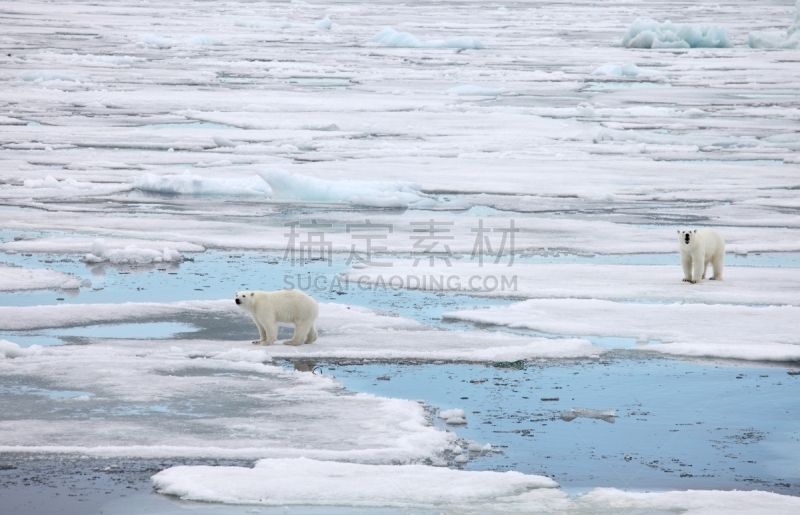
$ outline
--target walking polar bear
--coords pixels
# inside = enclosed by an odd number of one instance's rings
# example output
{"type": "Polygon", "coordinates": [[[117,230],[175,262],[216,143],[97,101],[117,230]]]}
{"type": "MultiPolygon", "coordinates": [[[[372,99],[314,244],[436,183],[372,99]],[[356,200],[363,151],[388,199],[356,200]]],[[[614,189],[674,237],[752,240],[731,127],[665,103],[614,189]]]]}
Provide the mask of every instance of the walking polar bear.
{"type": "Polygon", "coordinates": [[[684,273],[684,282],[695,283],[706,277],[706,270],[710,262],[713,268],[714,274],[710,280],[722,280],[725,245],[722,236],[714,229],[700,229],[698,230],[678,230],[678,237],[681,261],[684,273]]]}
{"type": "Polygon", "coordinates": [[[300,345],[314,342],[318,337],[315,324],[319,309],[317,302],[307,294],[296,290],[282,290],[273,292],[257,291],[242,291],[236,292],[235,301],[237,305],[249,313],[259,329],[260,339],[251,343],[258,345],[271,345],[277,340],[278,323],[292,323],[295,327],[293,338],[283,343],[287,345],[300,345]]]}

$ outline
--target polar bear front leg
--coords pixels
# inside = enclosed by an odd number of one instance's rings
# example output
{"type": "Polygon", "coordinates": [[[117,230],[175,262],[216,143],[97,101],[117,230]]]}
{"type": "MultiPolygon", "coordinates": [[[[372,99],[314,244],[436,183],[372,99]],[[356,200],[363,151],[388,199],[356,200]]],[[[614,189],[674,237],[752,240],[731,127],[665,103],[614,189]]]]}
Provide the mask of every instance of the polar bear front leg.
{"type": "Polygon", "coordinates": [[[715,255],[712,260],[712,264],[714,275],[709,279],[714,280],[722,280],[722,276],[724,257],[724,253],[719,253],[719,255],[715,255]]]}
{"type": "Polygon", "coordinates": [[[261,337],[260,341],[254,341],[253,344],[262,345],[272,345],[277,339],[277,323],[268,316],[263,316],[259,318],[255,318],[261,337]]]}
{"type": "Polygon", "coordinates": [[[264,326],[266,334],[266,338],[262,345],[270,345],[274,344],[277,340],[278,329],[278,325],[276,321],[272,319],[264,321],[264,326]]]}
{"type": "Polygon", "coordinates": [[[691,283],[699,282],[704,275],[705,262],[704,257],[700,251],[696,254],[692,254],[692,266],[693,270],[691,283]]]}
{"type": "Polygon", "coordinates": [[[252,344],[257,345],[261,344],[262,342],[266,340],[266,333],[264,328],[256,316],[252,314],[252,318],[258,329],[260,335],[260,339],[252,341],[252,344]]]}
{"type": "Polygon", "coordinates": [[[295,329],[294,334],[292,339],[284,342],[285,345],[289,345],[296,346],[301,345],[305,343],[311,326],[311,322],[305,321],[295,322],[295,329]]]}
{"type": "Polygon", "coordinates": [[[681,255],[681,262],[683,269],[684,275],[683,282],[692,282],[692,260],[690,255],[681,255]]]}
{"type": "Polygon", "coordinates": [[[258,345],[265,341],[266,339],[266,332],[265,330],[257,320],[256,322],[260,335],[260,339],[252,342],[254,345],[258,345]]]}

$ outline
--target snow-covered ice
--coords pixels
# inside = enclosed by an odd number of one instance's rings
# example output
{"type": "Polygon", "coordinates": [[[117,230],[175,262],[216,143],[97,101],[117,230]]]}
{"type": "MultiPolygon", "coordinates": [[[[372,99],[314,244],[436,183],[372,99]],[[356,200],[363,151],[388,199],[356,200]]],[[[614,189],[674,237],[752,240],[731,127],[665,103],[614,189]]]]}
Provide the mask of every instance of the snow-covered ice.
{"type": "MultiPolygon", "coordinates": [[[[60,453],[99,456],[158,457],[224,457],[235,458],[296,457],[376,463],[416,462],[433,458],[453,445],[454,435],[430,427],[424,408],[415,402],[347,392],[334,380],[326,376],[286,371],[277,366],[248,359],[241,353],[232,353],[228,342],[182,342],[171,346],[157,340],[124,342],[120,340],[103,344],[25,349],[3,342],[3,353],[15,359],[0,360],[0,374],[7,380],[30,380],[38,384],[46,383],[50,389],[89,392],[94,394],[91,403],[74,415],[51,413],[48,406],[41,405],[42,411],[24,411],[0,420],[1,452],[60,453]]],[[[242,351],[256,350],[250,343],[240,344],[242,351]]],[[[6,399],[10,407],[16,400],[6,399]]]]}
{"type": "Polygon", "coordinates": [[[30,290],[51,289],[55,290],[62,289],[76,289],[81,287],[81,279],[69,274],[46,269],[28,269],[0,264],[0,291],[11,291],[30,290]]]}
{"type": "Polygon", "coordinates": [[[302,459],[261,459],[254,468],[234,467],[172,467],[153,476],[153,484],[157,491],[187,499],[210,502],[269,506],[315,505],[389,507],[442,509],[458,512],[487,511],[493,513],[601,513],[672,512],[713,514],[758,512],[769,513],[790,513],[800,507],[800,502],[796,498],[764,492],[682,491],[658,493],[633,493],[610,488],[599,488],[574,498],[555,488],[557,484],[549,478],[512,472],[460,471],[414,465],[396,466],[366,465],[324,462],[302,459]]]}
{"type": "MultiPolygon", "coordinates": [[[[317,328],[325,339],[325,344],[295,347],[282,345],[268,346],[258,350],[265,358],[354,359],[395,360],[399,359],[442,360],[469,362],[497,362],[539,358],[575,358],[601,355],[604,350],[583,339],[571,338],[556,339],[521,336],[499,332],[481,334],[471,331],[443,331],[413,320],[360,307],[327,303],[321,305],[317,328]]],[[[231,300],[189,301],[166,303],[93,304],[89,311],[80,305],[60,305],[47,307],[49,317],[41,318],[41,307],[0,307],[0,330],[13,331],[96,324],[169,319],[189,314],[209,316],[226,315],[257,332],[249,317],[242,315],[231,300]]],[[[252,349],[248,342],[238,342],[248,349],[252,349]]]]}
{"type": "MultiPolygon", "coordinates": [[[[474,295],[509,298],[560,298],[599,299],[632,302],[690,302],[707,304],[772,305],[800,306],[800,269],[796,268],[727,266],[724,270],[724,280],[715,282],[707,280],[694,285],[684,283],[679,255],[675,252],[672,266],[660,265],[621,265],[537,263],[516,262],[509,267],[507,256],[494,265],[494,257],[487,256],[481,267],[477,259],[453,261],[452,266],[430,269],[419,267],[401,267],[399,273],[403,278],[403,287],[432,291],[469,292],[474,295]],[[459,277],[459,281],[438,281],[438,275],[459,277]],[[437,279],[431,282],[430,275],[437,279]]],[[[384,281],[397,272],[375,267],[362,267],[345,272],[351,282],[375,283],[381,275],[384,281]]]]}
{"type": "Polygon", "coordinates": [[[550,478],[510,472],[465,472],[443,468],[416,465],[388,466],[325,462],[299,458],[301,459],[261,460],[251,469],[240,467],[177,467],[165,470],[153,476],[153,484],[157,491],[187,499],[238,504],[285,505],[335,505],[380,507],[393,506],[403,507],[462,506],[515,496],[534,490],[556,488],[557,484],[550,478]]]}
{"type": "Polygon", "coordinates": [[[639,349],[681,354],[770,361],[800,361],[800,308],[793,306],[773,306],[759,307],[713,304],[676,303],[672,304],[641,304],[589,299],[534,299],[505,306],[443,314],[444,319],[499,325],[553,334],[580,336],[610,336],[636,339],[643,344],[639,349]],[[652,340],[661,341],[661,345],[643,345],[652,340]]]}

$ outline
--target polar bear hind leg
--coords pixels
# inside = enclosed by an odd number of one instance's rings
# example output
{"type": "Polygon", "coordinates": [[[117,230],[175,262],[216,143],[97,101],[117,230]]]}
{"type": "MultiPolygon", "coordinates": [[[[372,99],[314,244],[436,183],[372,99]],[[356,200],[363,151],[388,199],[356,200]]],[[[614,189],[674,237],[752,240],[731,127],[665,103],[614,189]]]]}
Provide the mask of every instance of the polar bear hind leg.
{"type": "Polygon", "coordinates": [[[295,329],[294,334],[292,339],[284,342],[285,345],[291,345],[295,346],[300,345],[306,343],[310,328],[314,322],[304,320],[295,323],[295,329]]]}
{"type": "Polygon", "coordinates": [[[315,327],[313,323],[312,324],[308,332],[305,343],[308,344],[312,343],[316,340],[318,335],[315,327]]]}

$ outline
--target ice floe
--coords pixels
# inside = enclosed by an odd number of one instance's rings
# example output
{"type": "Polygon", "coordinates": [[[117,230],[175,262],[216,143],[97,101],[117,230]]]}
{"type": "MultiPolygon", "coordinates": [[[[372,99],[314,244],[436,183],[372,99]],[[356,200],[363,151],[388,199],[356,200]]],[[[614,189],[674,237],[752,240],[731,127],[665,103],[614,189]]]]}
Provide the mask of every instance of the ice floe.
{"type": "MultiPolygon", "coordinates": [[[[231,350],[255,351],[250,343],[232,345],[228,342],[175,342],[173,346],[157,340],[117,341],[113,343],[24,349],[2,342],[3,354],[14,359],[0,359],[0,376],[5,381],[47,383],[49,389],[92,393],[91,405],[53,415],[53,402],[37,401],[37,408],[0,421],[1,452],[28,453],[58,453],[113,457],[177,457],[280,458],[301,457],[369,463],[409,463],[436,458],[455,443],[455,435],[433,428],[423,407],[416,402],[350,393],[329,376],[287,371],[269,363],[255,362],[231,350]]],[[[18,402],[17,397],[3,396],[4,411],[18,402]]]]}
{"type": "Polygon", "coordinates": [[[86,263],[99,263],[107,261],[113,264],[126,264],[137,265],[155,263],[177,263],[183,260],[183,256],[176,250],[171,249],[167,247],[157,250],[150,248],[141,248],[133,244],[128,245],[120,249],[109,249],[104,239],[100,238],[92,241],[92,251],[83,258],[86,263]]]}
{"type": "MultiPolygon", "coordinates": [[[[50,253],[75,253],[84,254],[91,253],[95,250],[100,251],[100,247],[93,249],[96,238],[52,237],[31,239],[22,238],[0,244],[0,251],[11,252],[50,253]]],[[[179,252],[204,252],[204,247],[188,242],[161,240],[106,238],[101,238],[104,243],[104,253],[111,252],[119,252],[128,247],[159,252],[163,253],[164,247],[179,252]]],[[[119,253],[120,257],[125,253],[119,253]]],[[[156,258],[155,254],[150,254],[156,258]]]]}
{"type": "Polygon", "coordinates": [[[404,507],[467,506],[519,495],[536,489],[554,489],[559,485],[550,478],[513,472],[465,471],[419,465],[389,466],[326,462],[299,458],[291,460],[261,460],[252,469],[241,467],[172,467],[153,476],[153,484],[158,492],[186,499],[234,504],[279,505],[327,505],[385,507],[389,506],[404,507]]]}
{"type": "Polygon", "coordinates": [[[108,304],[64,304],[47,307],[48,317],[41,317],[42,307],[0,306],[0,330],[21,330],[90,325],[100,323],[109,323],[138,320],[148,318],[163,318],[188,313],[223,313],[227,311],[236,313],[235,304],[229,300],[217,300],[213,301],[186,301],[171,303],[130,303],[108,304]]]}
{"type": "Polygon", "coordinates": [[[259,461],[253,468],[238,467],[180,466],[167,469],[151,477],[157,492],[188,500],[262,506],[299,505],[353,507],[391,507],[473,512],[514,513],[602,513],[681,512],[691,514],[743,514],[757,512],[788,514],[800,508],[800,501],[795,497],[756,491],[673,491],[653,493],[626,492],[611,488],[598,488],[573,497],[556,488],[557,484],[550,478],[513,472],[467,471],[415,465],[392,466],[326,462],[302,458],[298,459],[267,459],[259,461]]]}
{"type": "Polygon", "coordinates": [[[576,407],[570,410],[561,412],[559,416],[562,420],[569,422],[577,418],[590,418],[603,420],[610,423],[614,423],[616,410],[614,409],[608,409],[600,410],[576,407]]]}
{"type": "MultiPolygon", "coordinates": [[[[0,262],[0,291],[12,291],[35,290],[52,289],[50,290],[67,289],[71,290],[80,288],[82,285],[82,280],[74,275],[47,269],[32,269],[6,265],[0,262]]],[[[90,286],[91,281],[87,282],[90,286]]]]}
{"type": "MultiPolygon", "coordinates": [[[[395,281],[396,289],[415,289],[431,291],[468,292],[473,295],[520,298],[590,298],[630,302],[679,302],[800,306],[800,268],[727,266],[723,281],[706,281],[693,285],[684,282],[678,255],[676,251],[673,266],[655,265],[642,266],[635,265],[566,264],[550,263],[540,264],[517,261],[508,267],[509,258],[505,256],[499,264],[493,264],[494,256],[486,256],[484,264],[480,267],[477,258],[451,262],[452,266],[432,269],[403,267],[400,272],[402,283],[395,281]],[[447,283],[450,277],[458,278],[447,283]]],[[[373,267],[360,267],[345,273],[352,283],[376,284],[381,277],[385,283],[390,275],[385,268],[373,267]]]]}
{"type": "Polygon", "coordinates": [[[444,319],[498,325],[558,335],[589,336],[609,336],[635,339],[641,343],[638,349],[680,354],[713,356],[770,361],[800,361],[800,308],[792,306],[777,306],[757,307],[716,304],[645,304],[623,303],[591,299],[534,299],[506,306],[443,314],[444,319]],[[655,339],[660,345],[646,345],[655,339]],[[721,350],[725,352],[724,356],[715,353],[721,350]]]}
{"type": "MultiPolygon", "coordinates": [[[[397,359],[444,360],[463,362],[504,362],[542,358],[573,358],[598,356],[606,351],[585,340],[573,338],[538,338],[498,332],[479,333],[474,331],[444,331],[406,318],[378,312],[368,308],[321,302],[317,327],[320,332],[319,345],[290,346],[278,345],[263,347],[258,354],[266,359],[367,359],[388,361],[397,359]]],[[[235,304],[229,300],[212,301],[187,301],[168,303],[137,303],[81,305],[69,304],[48,307],[48,317],[42,320],[40,307],[0,306],[0,330],[23,330],[132,321],[172,319],[187,314],[224,315],[232,318],[236,324],[252,325],[255,336],[257,330],[250,319],[235,309],[235,304]]],[[[244,342],[245,349],[253,349],[249,342],[244,342]]]]}
{"type": "MultiPolygon", "coordinates": [[[[440,411],[438,415],[441,420],[448,425],[463,425],[467,423],[466,412],[462,409],[451,409],[440,411]]],[[[459,451],[460,454],[460,448],[459,451]]]]}
{"type": "Polygon", "coordinates": [[[33,345],[25,348],[21,347],[17,344],[6,340],[0,339],[0,358],[12,359],[37,354],[41,352],[41,346],[37,345],[33,345]]]}

